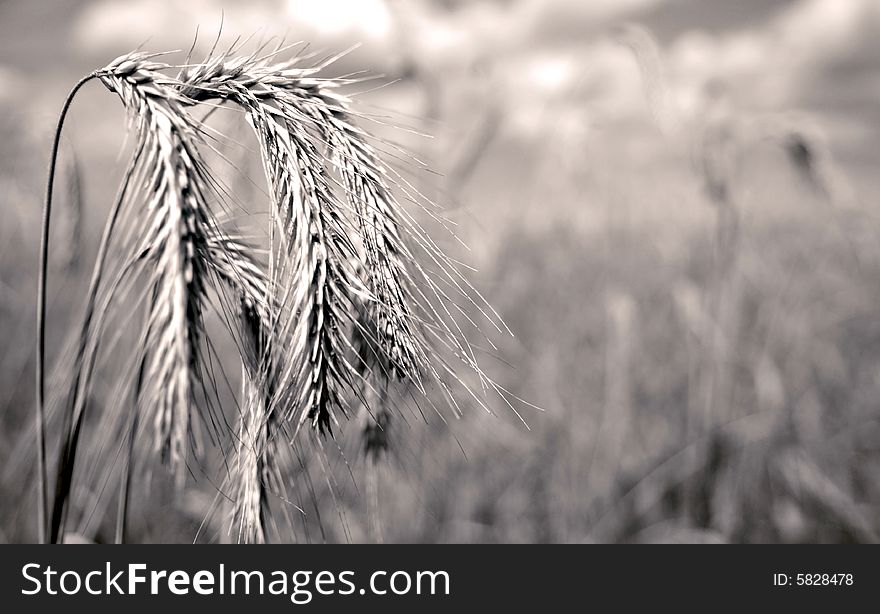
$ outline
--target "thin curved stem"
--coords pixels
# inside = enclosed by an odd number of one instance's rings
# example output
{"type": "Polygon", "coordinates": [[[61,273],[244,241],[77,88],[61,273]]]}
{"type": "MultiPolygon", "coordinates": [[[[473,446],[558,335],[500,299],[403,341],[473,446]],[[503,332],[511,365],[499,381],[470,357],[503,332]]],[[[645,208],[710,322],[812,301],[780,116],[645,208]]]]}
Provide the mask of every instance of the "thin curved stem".
{"type": "Polygon", "coordinates": [[[99,315],[105,312],[115,290],[115,283],[103,305],[96,305],[98,291],[104,272],[107,256],[112,238],[142,150],[142,143],[133,153],[123,176],[101,238],[87,294],[87,304],[85,309],[75,363],[79,365],[72,386],[72,394],[62,430],[61,447],[58,459],[56,483],[48,534],[50,542],[54,543],[62,539],[67,509],[66,505],[71,489],[71,483],[81,425],[85,409],[84,405],[98,348],[99,340],[95,340],[87,354],[93,319],[98,308],[99,315]]]}
{"type": "Polygon", "coordinates": [[[38,533],[40,543],[46,543],[47,531],[48,491],[46,465],[45,422],[45,337],[47,273],[50,223],[55,174],[61,135],[65,118],[76,94],[81,87],[97,76],[94,72],[77,82],[66,97],[57,122],[49,162],[46,194],[43,212],[37,302],[36,386],[36,419],[38,470],[38,533]]]}
{"type": "MultiPolygon", "coordinates": [[[[128,447],[118,502],[116,526],[114,544],[125,544],[126,528],[129,502],[130,498],[130,485],[134,468],[134,461],[135,439],[139,423],[139,419],[137,409],[135,409],[132,418],[128,435],[127,447],[128,447]]],[[[140,371],[136,390],[140,390],[140,381],[142,377],[143,364],[140,371]]]]}

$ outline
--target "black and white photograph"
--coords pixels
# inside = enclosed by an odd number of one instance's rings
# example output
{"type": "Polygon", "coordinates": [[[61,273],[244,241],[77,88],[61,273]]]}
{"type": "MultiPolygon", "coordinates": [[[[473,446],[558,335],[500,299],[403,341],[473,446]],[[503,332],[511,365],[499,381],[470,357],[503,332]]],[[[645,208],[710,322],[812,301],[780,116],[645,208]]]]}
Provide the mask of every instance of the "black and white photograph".
{"type": "MultiPolygon", "coordinates": [[[[880,537],[880,1],[868,0],[1,0],[0,22],[0,543],[11,544],[379,544],[532,544],[597,545],[876,544],[880,537]]],[[[853,585],[851,570],[778,568],[771,584],[853,585]]],[[[26,590],[48,589],[50,578],[24,569],[16,580],[26,590]]],[[[133,588],[149,589],[149,570],[130,576],[133,588]]]]}

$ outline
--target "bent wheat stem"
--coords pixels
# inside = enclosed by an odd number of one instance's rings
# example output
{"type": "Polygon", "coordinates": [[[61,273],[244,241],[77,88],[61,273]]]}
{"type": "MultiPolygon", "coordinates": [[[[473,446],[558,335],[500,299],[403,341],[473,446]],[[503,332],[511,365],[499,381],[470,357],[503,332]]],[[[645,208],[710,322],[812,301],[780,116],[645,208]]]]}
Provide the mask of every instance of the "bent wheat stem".
{"type": "Polygon", "coordinates": [[[40,257],[38,276],[36,366],[36,422],[38,477],[38,534],[40,543],[46,543],[47,534],[48,490],[46,465],[45,424],[45,344],[47,273],[50,227],[55,175],[61,136],[65,119],[71,105],[79,90],[97,75],[93,73],[84,77],[74,85],[63,103],[56,126],[49,160],[47,184],[42,219],[40,257]]]}

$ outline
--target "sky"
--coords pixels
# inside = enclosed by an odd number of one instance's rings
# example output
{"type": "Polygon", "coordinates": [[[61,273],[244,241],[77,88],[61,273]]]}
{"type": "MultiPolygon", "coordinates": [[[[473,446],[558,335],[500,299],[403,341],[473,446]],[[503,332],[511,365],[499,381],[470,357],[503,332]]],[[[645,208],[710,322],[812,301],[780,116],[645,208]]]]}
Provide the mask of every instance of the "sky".
{"type": "Polygon", "coordinates": [[[660,72],[669,108],[664,111],[684,122],[700,105],[707,83],[720,83],[737,107],[757,112],[795,110],[817,115],[835,146],[845,154],[868,155],[873,141],[880,137],[880,5],[878,0],[559,0],[487,0],[468,2],[449,0],[256,0],[247,3],[216,0],[73,0],[63,3],[40,0],[7,0],[0,4],[0,82],[41,85],[46,75],[93,65],[145,42],[153,49],[174,49],[189,46],[198,25],[203,42],[212,39],[223,17],[225,37],[286,35],[288,39],[310,41],[312,49],[335,51],[361,44],[342,64],[342,69],[364,69],[394,77],[406,60],[454,82],[480,64],[491,64],[500,89],[526,114],[549,104],[590,104],[612,118],[643,111],[645,85],[631,54],[614,32],[624,23],[641,24],[660,42],[660,72]]]}

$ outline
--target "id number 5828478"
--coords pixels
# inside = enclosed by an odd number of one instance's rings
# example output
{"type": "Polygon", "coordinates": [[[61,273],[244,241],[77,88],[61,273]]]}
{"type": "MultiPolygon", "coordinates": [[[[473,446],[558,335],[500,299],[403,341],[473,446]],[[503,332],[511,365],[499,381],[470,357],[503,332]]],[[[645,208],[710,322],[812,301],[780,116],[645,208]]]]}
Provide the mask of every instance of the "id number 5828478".
{"type": "Polygon", "coordinates": [[[773,586],[852,586],[854,583],[854,576],[850,573],[796,573],[792,574],[782,573],[775,573],[773,576],[773,586]]]}

